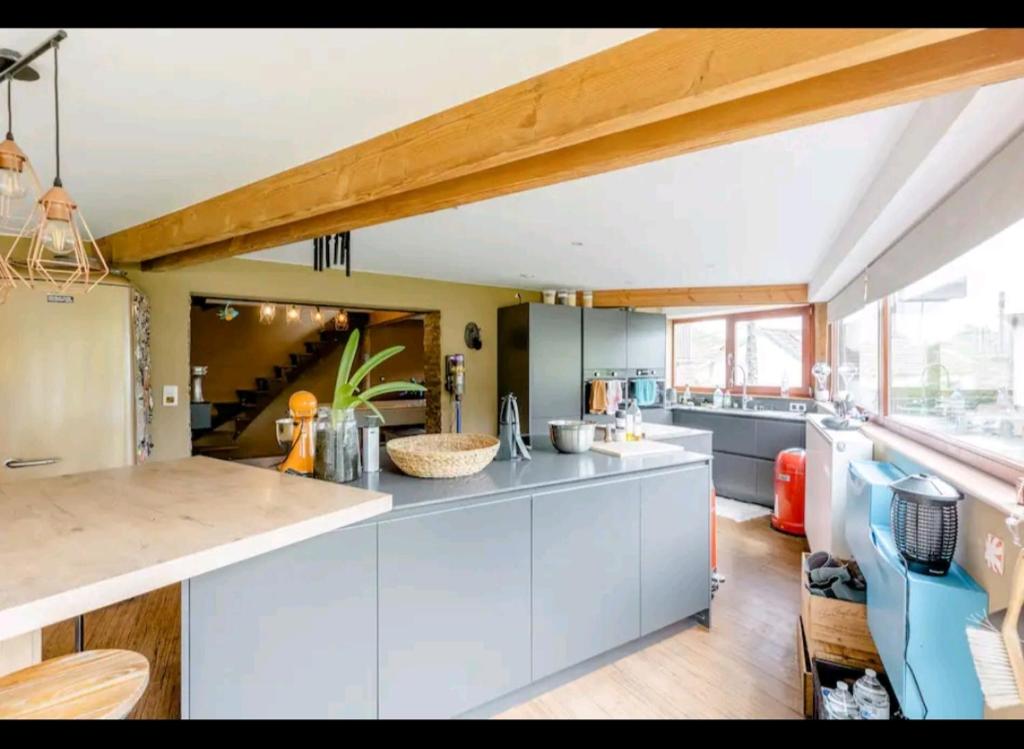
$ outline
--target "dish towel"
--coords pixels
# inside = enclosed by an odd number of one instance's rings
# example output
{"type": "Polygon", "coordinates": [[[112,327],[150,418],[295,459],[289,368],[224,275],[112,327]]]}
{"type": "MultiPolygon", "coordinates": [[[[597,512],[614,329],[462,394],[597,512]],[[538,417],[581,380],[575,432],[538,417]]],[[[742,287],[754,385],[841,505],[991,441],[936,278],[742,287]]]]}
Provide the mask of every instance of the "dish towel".
{"type": "Polygon", "coordinates": [[[593,380],[590,384],[590,389],[588,411],[593,414],[602,414],[606,412],[607,406],[607,382],[603,380],[593,380]]]}
{"type": "Polygon", "coordinates": [[[608,415],[614,415],[624,397],[623,381],[618,380],[606,381],[606,408],[605,413],[608,415]]]}
{"type": "Polygon", "coordinates": [[[638,406],[649,406],[654,404],[657,399],[657,389],[656,380],[652,379],[639,379],[634,381],[634,388],[638,406]]]}

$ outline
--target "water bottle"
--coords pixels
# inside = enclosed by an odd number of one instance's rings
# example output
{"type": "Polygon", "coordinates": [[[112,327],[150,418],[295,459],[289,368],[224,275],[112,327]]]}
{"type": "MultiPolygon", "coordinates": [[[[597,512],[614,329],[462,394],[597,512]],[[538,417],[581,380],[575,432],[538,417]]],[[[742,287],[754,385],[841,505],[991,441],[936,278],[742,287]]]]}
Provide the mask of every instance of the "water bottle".
{"type": "Polygon", "coordinates": [[[683,395],[683,403],[688,404],[692,403],[693,399],[691,391],[689,385],[686,385],[683,395]]]}
{"type": "Polygon", "coordinates": [[[888,720],[890,716],[890,706],[888,694],[878,679],[876,673],[873,669],[866,669],[864,675],[854,683],[853,694],[858,710],[860,719],[879,720],[888,720]]]}
{"type": "Polygon", "coordinates": [[[721,389],[716,387],[713,396],[713,407],[717,408],[721,408],[723,404],[723,394],[721,389]]]}
{"type": "Polygon", "coordinates": [[[827,719],[857,719],[859,716],[856,702],[849,690],[848,684],[844,681],[840,681],[835,688],[830,690],[825,696],[825,710],[827,719]]]}

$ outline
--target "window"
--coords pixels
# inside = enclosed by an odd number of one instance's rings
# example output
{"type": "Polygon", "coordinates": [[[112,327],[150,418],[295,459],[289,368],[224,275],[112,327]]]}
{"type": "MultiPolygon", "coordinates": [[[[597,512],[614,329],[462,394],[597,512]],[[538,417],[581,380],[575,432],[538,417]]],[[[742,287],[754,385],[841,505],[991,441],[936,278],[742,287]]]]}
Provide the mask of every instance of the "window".
{"type": "Polygon", "coordinates": [[[749,386],[770,386],[790,388],[799,387],[802,383],[803,357],[803,317],[799,315],[738,321],[735,330],[735,361],[742,371],[734,374],[734,382],[742,387],[744,372],[749,386]]]}
{"type": "Polygon", "coordinates": [[[1018,463],[1024,462],[1024,287],[1020,284],[1024,274],[1024,221],[994,237],[890,298],[890,415],[893,420],[1018,463]]]}
{"type": "Polygon", "coordinates": [[[690,387],[701,391],[728,386],[733,393],[743,389],[745,375],[748,393],[778,395],[782,386],[787,386],[793,395],[808,395],[812,350],[810,306],[677,321],[673,322],[673,383],[676,388],[690,387]],[[737,365],[729,371],[732,361],[737,365]]]}
{"type": "Polygon", "coordinates": [[[677,387],[712,388],[725,386],[726,382],[726,323],[724,319],[718,318],[673,324],[673,336],[674,383],[677,387]]]}
{"type": "Polygon", "coordinates": [[[856,404],[871,413],[878,413],[880,380],[879,375],[880,348],[879,333],[879,303],[873,303],[842,319],[836,327],[836,366],[833,375],[836,395],[845,389],[851,393],[856,404]]]}

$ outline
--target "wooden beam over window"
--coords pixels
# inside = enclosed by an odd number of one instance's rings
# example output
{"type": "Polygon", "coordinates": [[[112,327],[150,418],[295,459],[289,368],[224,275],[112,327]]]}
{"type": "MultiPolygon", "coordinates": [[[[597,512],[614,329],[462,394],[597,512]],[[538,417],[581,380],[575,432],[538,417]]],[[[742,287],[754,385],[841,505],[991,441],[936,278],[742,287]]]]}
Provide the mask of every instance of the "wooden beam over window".
{"type": "Polygon", "coordinates": [[[808,303],[808,288],[806,284],[782,285],[660,288],[604,290],[593,292],[595,307],[635,307],[646,308],[751,305],[804,304],[808,303]]]}
{"type": "Polygon", "coordinates": [[[197,248],[195,255],[174,261],[175,266],[207,260],[493,197],[940,93],[1024,74],[1024,30],[918,29],[674,29],[655,32],[453,108],[317,160],[106,237],[101,244],[119,262],[144,261],[197,248]]]}

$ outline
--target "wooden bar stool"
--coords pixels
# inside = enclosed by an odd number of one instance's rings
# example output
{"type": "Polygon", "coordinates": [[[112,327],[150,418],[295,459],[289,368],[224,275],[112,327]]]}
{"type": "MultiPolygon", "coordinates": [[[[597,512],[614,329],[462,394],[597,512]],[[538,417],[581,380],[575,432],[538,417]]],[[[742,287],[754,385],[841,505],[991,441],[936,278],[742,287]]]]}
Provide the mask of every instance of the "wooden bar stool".
{"type": "Polygon", "coordinates": [[[120,719],[126,717],[141,697],[149,681],[149,662],[143,655],[127,650],[101,649],[81,652],[51,659],[0,677],[0,719],[120,719]]]}

